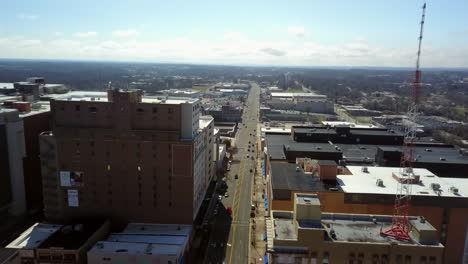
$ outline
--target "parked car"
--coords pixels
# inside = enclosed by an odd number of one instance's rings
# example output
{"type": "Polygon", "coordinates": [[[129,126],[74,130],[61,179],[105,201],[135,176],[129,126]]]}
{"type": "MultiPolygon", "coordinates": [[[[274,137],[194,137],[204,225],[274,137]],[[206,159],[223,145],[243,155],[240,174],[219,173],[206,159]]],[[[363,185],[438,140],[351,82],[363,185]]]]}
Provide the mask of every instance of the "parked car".
{"type": "Polygon", "coordinates": [[[230,215],[232,214],[232,207],[227,207],[227,214],[230,215]]]}
{"type": "Polygon", "coordinates": [[[250,217],[253,217],[251,218],[255,217],[255,211],[253,210],[251,210],[250,215],[250,217]]]}
{"type": "Polygon", "coordinates": [[[225,198],[229,197],[229,193],[227,191],[224,195],[225,198]]]}
{"type": "Polygon", "coordinates": [[[218,200],[222,200],[222,195],[218,195],[218,200]]]}
{"type": "Polygon", "coordinates": [[[235,179],[238,179],[238,174],[236,174],[235,177],[235,179]]]}

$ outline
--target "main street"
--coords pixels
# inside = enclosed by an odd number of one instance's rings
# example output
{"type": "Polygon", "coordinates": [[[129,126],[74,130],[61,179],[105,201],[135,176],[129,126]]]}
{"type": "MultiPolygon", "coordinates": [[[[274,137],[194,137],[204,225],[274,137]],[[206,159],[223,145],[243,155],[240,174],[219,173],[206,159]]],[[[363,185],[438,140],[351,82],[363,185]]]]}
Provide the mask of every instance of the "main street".
{"type": "Polygon", "coordinates": [[[217,216],[212,224],[208,246],[205,256],[205,263],[248,263],[248,257],[250,245],[250,218],[253,174],[255,169],[256,159],[257,155],[256,150],[256,132],[258,121],[260,87],[256,84],[252,83],[252,87],[247,98],[243,114],[243,118],[235,137],[234,144],[238,149],[238,153],[234,155],[234,159],[226,181],[228,186],[228,197],[222,198],[222,203],[216,208],[217,216]],[[232,207],[232,213],[230,217],[226,211],[228,207],[232,207]],[[234,176],[238,174],[238,179],[234,176]]]}

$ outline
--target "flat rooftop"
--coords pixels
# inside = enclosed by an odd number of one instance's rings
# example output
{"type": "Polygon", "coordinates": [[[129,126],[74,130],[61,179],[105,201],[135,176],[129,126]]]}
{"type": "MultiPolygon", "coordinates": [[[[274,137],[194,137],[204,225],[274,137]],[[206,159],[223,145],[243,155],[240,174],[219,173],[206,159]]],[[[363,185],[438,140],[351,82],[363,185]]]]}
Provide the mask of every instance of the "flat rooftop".
{"type": "Polygon", "coordinates": [[[202,129],[206,127],[212,122],[214,121],[214,118],[212,116],[208,115],[203,115],[205,116],[200,116],[199,119],[199,127],[202,129]]]}
{"type": "Polygon", "coordinates": [[[334,182],[328,182],[322,181],[316,176],[310,173],[305,173],[299,165],[293,163],[279,162],[271,162],[271,181],[273,192],[273,199],[278,200],[289,200],[291,197],[291,191],[301,191],[312,192],[321,191],[319,192],[327,191],[331,191],[330,188],[338,188],[331,190],[339,191],[339,185],[334,182]],[[297,169],[298,165],[300,169],[297,169]]]}
{"type": "Polygon", "coordinates": [[[14,89],[14,83],[0,83],[0,89],[14,89]]]}
{"type": "Polygon", "coordinates": [[[320,95],[312,93],[288,93],[276,92],[272,92],[271,95],[273,97],[289,97],[310,98],[319,98],[321,99],[326,98],[326,95],[320,95]]]}
{"type": "Polygon", "coordinates": [[[28,249],[37,248],[41,246],[46,240],[61,229],[63,225],[44,224],[40,223],[36,223],[33,225],[17,237],[16,239],[6,246],[6,248],[24,248],[28,249]]]}
{"type": "MultiPolygon", "coordinates": [[[[298,228],[306,228],[321,229],[326,233],[325,241],[355,242],[394,243],[416,245],[429,245],[442,246],[436,241],[428,241],[427,244],[421,244],[414,233],[410,232],[411,241],[399,241],[380,235],[380,231],[391,228],[392,222],[391,216],[373,215],[363,215],[341,214],[322,213],[322,217],[320,222],[311,223],[298,221],[298,228]]],[[[293,219],[293,212],[277,211],[273,211],[273,217],[276,239],[285,240],[298,240],[298,231],[295,227],[293,219]]],[[[420,230],[435,230],[433,226],[428,222],[420,222],[418,217],[410,216],[410,222],[420,230]]]]}
{"type": "Polygon", "coordinates": [[[90,251],[92,253],[134,254],[141,255],[175,255],[182,254],[187,246],[192,228],[190,225],[163,225],[153,224],[131,223],[121,232],[112,234],[104,241],[97,242],[90,251]]]}
{"type": "MultiPolygon", "coordinates": [[[[367,172],[363,172],[363,166],[347,166],[347,168],[351,173],[351,175],[337,175],[337,180],[343,192],[348,193],[373,194],[378,194],[395,195],[398,184],[397,180],[393,178],[392,173],[399,175],[400,168],[396,167],[367,167],[367,172]],[[376,183],[378,179],[383,180],[383,186],[378,186],[376,183]]],[[[468,178],[452,178],[438,177],[428,170],[420,168],[413,169],[415,175],[420,175],[421,184],[412,184],[412,196],[430,196],[437,197],[468,198],[468,178]],[[438,184],[439,188],[435,191],[430,184],[438,184]],[[453,188],[457,188],[458,192],[454,193],[453,188]]]]}
{"type": "MultiPolygon", "coordinates": [[[[382,151],[394,152],[392,151],[401,151],[401,146],[389,145],[365,144],[355,144],[337,143],[331,142],[334,144],[324,143],[300,142],[294,141],[290,135],[268,134],[265,135],[267,149],[271,159],[280,160],[285,160],[286,156],[284,152],[283,146],[289,146],[291,151],[330,152],[342,152],[344,160],[349,163],[374,163],[379,147],[382,151]]],[[[415,164],[445,164],[468,165],[468,156],[461,154],[459,150],[450,146],[434,144],[421,144],[415,146],[415,156],[416,160],[415,164]]]]}
{"type": "MultiPolygon", "coordinates": [[[[53,94],[47,95],[55,100],[68,101],[85,101],[104,102],[108,102],[107,96],[107,92],[85,91],[72,91],[65,94],[53,94]]],[[[142,103],[172,104],[195,103],[199,99],[189,98],[172,97],[156,96],[142,96],[142,103]]]]}

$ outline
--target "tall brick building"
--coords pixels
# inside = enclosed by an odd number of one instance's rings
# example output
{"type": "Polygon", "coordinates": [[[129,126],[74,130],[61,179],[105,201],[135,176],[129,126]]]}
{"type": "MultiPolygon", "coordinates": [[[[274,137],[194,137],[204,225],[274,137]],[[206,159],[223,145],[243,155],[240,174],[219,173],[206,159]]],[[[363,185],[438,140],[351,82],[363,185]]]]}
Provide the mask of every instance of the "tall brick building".
{"type": "Polygon", "coordinates": [[[200,117],[200,101],[195,99],[156,97],[143,97],[139,90],[125,91],[110,89],[107,93],[85,92],[74,92],[50,101],[53,124],[52,131],[43,133],[40,138],[45,214],[46,218],[55,221],[65,221],[75,217],[109,217],[118,223],[133,222],[172,223],[191,224],[197,214],[209,183],[214,177],[213,151],[214,145],[214,123],[211,117],[200,117]]]}

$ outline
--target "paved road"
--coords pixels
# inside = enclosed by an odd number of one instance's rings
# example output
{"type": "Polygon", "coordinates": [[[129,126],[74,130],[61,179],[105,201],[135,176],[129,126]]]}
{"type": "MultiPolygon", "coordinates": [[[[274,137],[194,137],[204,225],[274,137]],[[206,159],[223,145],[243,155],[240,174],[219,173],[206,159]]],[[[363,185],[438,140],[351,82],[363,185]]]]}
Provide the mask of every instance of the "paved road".
{"type": "Polygon", "coordinates": [[[223,198],[217,209],[217,215],[212,225],[207,251],[206,251],[204,263],[248,263],[249,241],[249,231],[252,181],[256,155],[256,138],[255,136],[258,122],[260,89],[258,85],[252,83],[252,88],[249,93],[244,111],[242,123],[238,124],[240,128],[236,135],[235,143],[238,148],[238,153],[234,155],[234,160],[227,181],[229,197],[223,198]],[[231,216],[227,215],[226,208],[231,206],[234,210],[231,216]],[[237,173],[239,179],[234,179],[237,173]]]}

